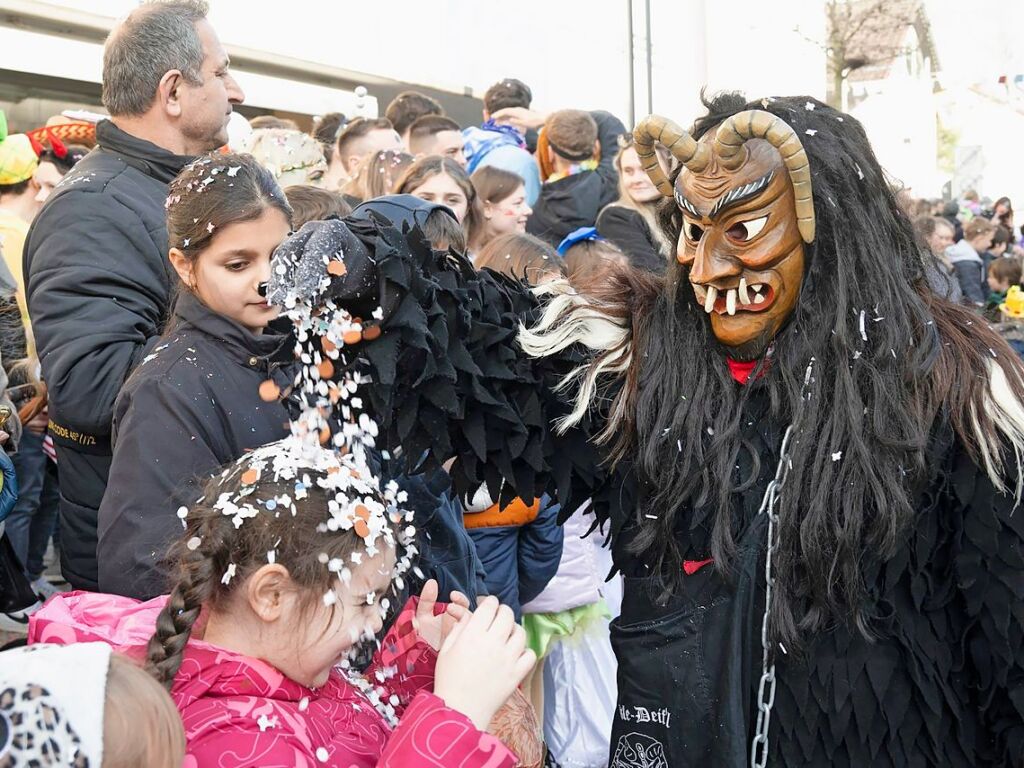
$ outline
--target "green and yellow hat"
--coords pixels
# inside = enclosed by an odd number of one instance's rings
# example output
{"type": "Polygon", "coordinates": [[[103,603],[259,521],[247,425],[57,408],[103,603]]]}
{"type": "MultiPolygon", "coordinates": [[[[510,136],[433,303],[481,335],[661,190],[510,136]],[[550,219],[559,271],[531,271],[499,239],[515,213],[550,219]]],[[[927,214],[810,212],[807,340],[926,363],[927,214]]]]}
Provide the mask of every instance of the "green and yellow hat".
{"type": "Polygon", "coordinates": [[[14,185],[31,178],[38,164],[38,155],[32,140],[25,134],[18,134],[8,135],[6,117],[0,110],[0,185],[14,185]]]}

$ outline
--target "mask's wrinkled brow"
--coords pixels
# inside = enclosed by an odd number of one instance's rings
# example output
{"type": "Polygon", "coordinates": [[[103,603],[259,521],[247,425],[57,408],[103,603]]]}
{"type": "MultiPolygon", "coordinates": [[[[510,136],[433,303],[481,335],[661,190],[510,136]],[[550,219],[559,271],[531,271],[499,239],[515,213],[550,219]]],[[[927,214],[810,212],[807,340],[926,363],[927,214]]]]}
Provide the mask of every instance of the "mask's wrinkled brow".
{"type": "Polygon", "coordinates": [[[731,189],[717,201],[710,214],[710,218],[714,218],[728,208],[755,196],[765,189],[771,181],[774,175],[774,169],[753,182],[731,189]]]}
{"type": "MultiPolygon", "coordinates": [[[[707,218],[714,218],[729,208],[755,196],[764,190],[774,177],[774,169],[753,182],[731,189],[717,201],[707,218]]],[[[704,218],[694,204],[684,197],[679,188],[675,187],[673,191],[677,205],[695,218],[699,219],[704,218]]]]}

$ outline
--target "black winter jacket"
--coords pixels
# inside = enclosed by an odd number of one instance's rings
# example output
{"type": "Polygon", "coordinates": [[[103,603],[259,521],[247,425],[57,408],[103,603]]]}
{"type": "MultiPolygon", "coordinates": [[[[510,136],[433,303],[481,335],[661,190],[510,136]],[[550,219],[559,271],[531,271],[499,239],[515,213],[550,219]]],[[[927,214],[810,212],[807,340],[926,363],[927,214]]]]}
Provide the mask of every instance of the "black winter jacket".
{"type": "Polygon", "coordinates": [[[597,123],[601,157],[597,168],[592,171],[583,171],[564,178],[542,184],[541,191],[527,224],[527,232],[545,240],[556,247],[568,235],[580,227],[593,227],[602,208],[619,198],[618,175],[614,164],[618,137],[627,131],[624,126],[613,114],[602,111],[590,112],[597,123]]]}
{"type": "Polygon", "coordinates": [[[622,205],[612,204],[603,209],[597,218],[596,227],[600,235],[623,251],[632,266],[661,274],[666,270],[667,258],[658,251],[658,245],[647,223],[640,212],[622,205]]]}
{"type": "Polygon", "coordinates": [[[24,262],[27,298],[43,375],[49,389],[50,428],[60,463],[62,571],[74,588],[97,589],[96,516],[106,484],[111,458],[109,437],[114,400],[129,373],[145,355],[164,325],[171,291],[178,279],[168,263],[165,207],[168,184],[189,160],[125,133],[107,120],[97,126],[98,145],[63,179],[36,218],[25,245],[24,262]]]}
{"type": "Polygon", "coordinates": [[[161,340],[125,383],[114,407],[114,449],[108,487],[99,510],[99,589],[145,600],[166,592],[163,564],[169,548],[183,528],[175,510],[199,500],[203,482],[220,467],[241,457],[245,452],[288,436],[289,413],[281,402],[264,402],[259,395],[260,384],[271,377],[285,393],[294,380],[291,337],[274,334],[256,335],[211,310],[189,292],[183,291],[174,309],[176,327],[161,340]]]}

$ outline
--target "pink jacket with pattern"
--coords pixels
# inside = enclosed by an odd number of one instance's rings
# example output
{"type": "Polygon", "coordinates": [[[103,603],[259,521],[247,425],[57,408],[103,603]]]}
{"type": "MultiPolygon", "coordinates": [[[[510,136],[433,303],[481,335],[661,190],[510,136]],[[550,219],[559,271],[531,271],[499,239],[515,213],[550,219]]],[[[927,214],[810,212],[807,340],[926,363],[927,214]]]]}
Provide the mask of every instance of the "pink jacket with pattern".
{"type": "MultiPolygon", "coordinates": [[[[365,676],[377,684],[375,672],[393,668],[398,671],[379,685],[381,699],[393,701],[400,723],[393,731],[364,695],[335,671],[324,686],[315,690],[299,685],[265,662],[224,650],[195,639],[189,641],[171,694],[183,718],[188,750],[184,768],[260,766],[264,768],[310,768],[328,766],[346,768],[511,768],[519,763],[515,755],[494,737],[477,729],[467,717],[451,709],[431,693],[437,654],[417,637],[411,622],[416,603],[411,599],[385,638],[365,676]]],[[[105,641],[119,651],[141,660],[166,596],[142,603],[128,598],[97,593],[74,592],[54,597],[30,618],[29,642],[66,644],[81,641],[105,641]]]]}

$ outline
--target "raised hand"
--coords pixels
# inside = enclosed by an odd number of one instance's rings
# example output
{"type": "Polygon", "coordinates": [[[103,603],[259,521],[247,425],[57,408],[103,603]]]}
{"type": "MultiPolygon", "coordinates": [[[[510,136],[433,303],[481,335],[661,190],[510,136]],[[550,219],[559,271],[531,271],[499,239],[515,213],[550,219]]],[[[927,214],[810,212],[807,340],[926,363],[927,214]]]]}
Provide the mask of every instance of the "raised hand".
{"type": "Polygon", "coordinates": [[[437,661],[434,692],[450,707],[466,715],[480,730],[485,730],[498,710],[535,665],[537,656],[527,648],[525,631],[516,622],[512,610],[493,597],[486,597],[473,613],[466,613],[442,644],[437,661]]]}
{"type": "Polygon", "coordinates": [[[464,594],[454,591],[450,594],[450,600],[443,613],[435,615],[435,607],[438,601],[439,587],[437,580],[432,579],[427,581],[422,590],[416,612],[413,618],[413,625],[421,639],[437,651],[441,648],[445,639],[458,623],[469,611],[469,600],[464,594]]]}

